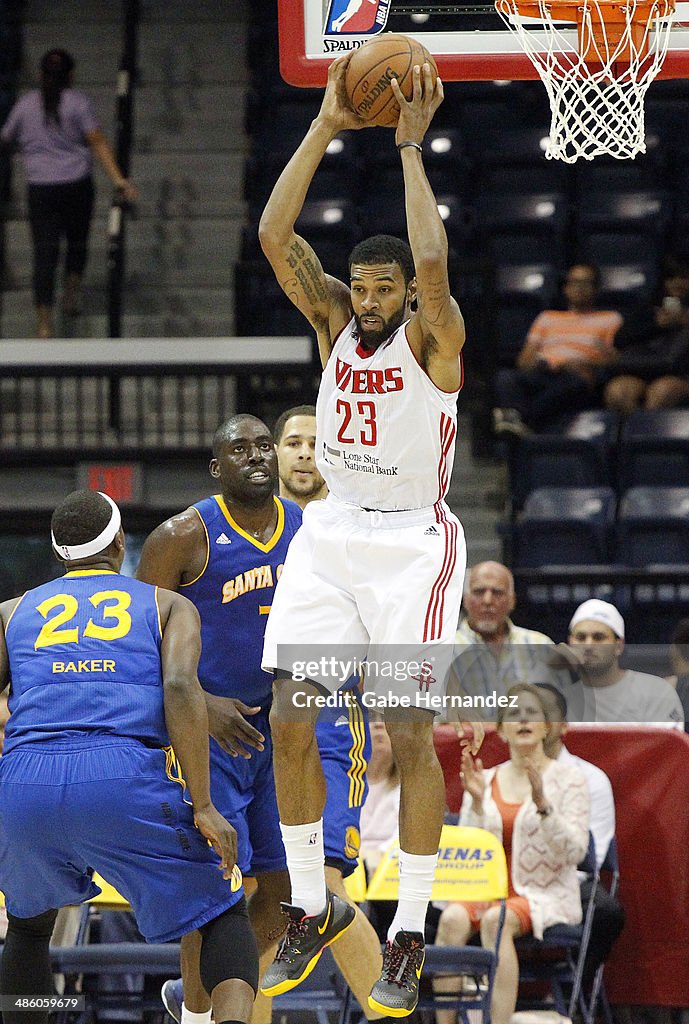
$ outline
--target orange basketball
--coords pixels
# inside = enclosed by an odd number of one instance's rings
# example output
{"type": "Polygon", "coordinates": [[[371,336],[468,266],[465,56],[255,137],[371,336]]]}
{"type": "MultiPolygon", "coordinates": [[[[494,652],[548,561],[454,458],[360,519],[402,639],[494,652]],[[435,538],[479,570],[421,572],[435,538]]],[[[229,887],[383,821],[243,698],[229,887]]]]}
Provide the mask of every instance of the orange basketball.
{"type": "Polygon", "coordinates": [[[405,98],[410,99],[413,92],[413,69],[415,65],[422,66],[426,61],[431,65],[433,84],[437,77],[437,68],[433,57],[421,43],[403,34],[382,34],[371,39],[355,51],[348,65],[345,78],[345,89],[351,105],[362,118],[381,126],[393,127],[397,125],[399,116],[399,106],[394,97],[390,84],[391,78],[396,77],[405,98]]]}

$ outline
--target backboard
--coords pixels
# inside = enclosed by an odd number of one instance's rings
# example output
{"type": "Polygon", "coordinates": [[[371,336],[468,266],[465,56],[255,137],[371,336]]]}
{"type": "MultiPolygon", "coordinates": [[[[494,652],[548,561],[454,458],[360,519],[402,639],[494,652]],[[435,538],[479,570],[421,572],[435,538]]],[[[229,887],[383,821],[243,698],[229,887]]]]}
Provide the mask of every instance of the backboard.
{"type": "MultiPolygon", "coordinates": [[[[292,85],[310,87],[325,86],[328,65],[335,57],[361,45],[371,36],[383,31],[402,32],[417,39],[434,55],[441,76],[445,81],[534,79],[538,77],[529,59],[496,13],[492,0],[459,3],[448,0],[279,0],[279,22],[280,68],[283,79],[292,85]]],[[[669,51],[659,78],[689,78],[689,3],[677,1],[669,51]]],[[[572,27],[572,45],[576,46],[576,29],[572,27]]]]}

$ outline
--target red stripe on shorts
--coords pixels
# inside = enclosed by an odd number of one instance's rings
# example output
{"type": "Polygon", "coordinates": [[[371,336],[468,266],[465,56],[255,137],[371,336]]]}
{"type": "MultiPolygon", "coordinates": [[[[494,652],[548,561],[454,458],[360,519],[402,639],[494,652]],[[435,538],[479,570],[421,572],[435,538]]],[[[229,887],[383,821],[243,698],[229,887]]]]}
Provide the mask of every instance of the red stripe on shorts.
{"type": "Polygon", "coordinates": [[[444,512],[436,506],[436,512],[442,514],[440,520],[445,536],[445,549],[443,562],[439,573],[432,587],[425,618],[423,639],[424,643],[439,639],[442,633],[444,609],[444,600],[448,584],[455,569],[457,557],[457,542],[458,528],[455,522],[449,522],[445,519],[444,512]]]}

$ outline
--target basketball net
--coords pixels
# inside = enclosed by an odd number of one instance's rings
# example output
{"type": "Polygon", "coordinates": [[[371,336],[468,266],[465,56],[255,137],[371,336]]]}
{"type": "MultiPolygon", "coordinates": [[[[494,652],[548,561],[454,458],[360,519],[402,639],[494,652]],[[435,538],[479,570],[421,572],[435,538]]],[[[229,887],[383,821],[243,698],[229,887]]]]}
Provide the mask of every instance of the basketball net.
{"type": "Polygon", "coordinates": [[[644,105],[646,91],[659,72],[667,53],[674,12],[674,0],[543,0],[496,0],[496,9],[510,30],[516,35],[547,89],[552,115],[546,157],[572,163],[581,158],[589,160],[602,154],[625,160],[646,151],[644,105]],[[577,41],[573,42],[572,22],[577,25],[577,41]]]}

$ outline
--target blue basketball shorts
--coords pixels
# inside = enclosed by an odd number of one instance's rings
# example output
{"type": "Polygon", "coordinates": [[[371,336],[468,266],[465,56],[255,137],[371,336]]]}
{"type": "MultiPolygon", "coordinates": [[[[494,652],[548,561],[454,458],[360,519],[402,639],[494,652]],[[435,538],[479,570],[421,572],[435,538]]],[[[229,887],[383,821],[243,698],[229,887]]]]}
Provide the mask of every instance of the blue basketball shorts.
{"type": "Polygon", "coordinates": [[[281,835],[272,761],[273,751],[267,711],[262,711],[249,719],[252,725],[265,736],[265,744],[262,752],[252,749],[250,759],[228,755],[211,737],[210,743],[211,795],[215,806],[234,826],[238,835],[238,865],[243,874],[254,877],[263,873],[286,870],[286,859],[281,835]]]}
{"type": "MultiPolygon", "coordinates": [[[[211,791],[214,805],[233,824],[238,834],[238,864],[244,876],[255,876],[267,872],[286,870],[286,860],[281,835],[272,761],[272,744],[267,712],[251,717],[251,722],[265,737],[264,752],[253,751],[251,759],[230,756],[211,738],[211,791]]],[[[359,702],[348,711],[324,709],[316,727],[316,735],[327,786],[327,798],[324,813],[324,849],[326,862],[341,869],[345,877],[355,870],[360,847],[360,813],[367,791],[366,770],[371,751],[367,711],[359,702]]]]}
{"type": "Polygon", "coordinates": [[[355,870],[360,849],[360,814],[368,789],[366,774],[371,748],[367,710],[359,701],[347,709],[323,709],[316,726],[316,736],[327,786],[327,795],[323,818],[324,828],[324,848],[326,863],[339,868],[345,878],[355,870]]]}
{"type": "Polygon", "coordinates": [[[173,778],[173,765],[163,749],[152,749],[125,739],[99,737],[91,739],[89,749],[33,744],[17,748],[0,759],[0,890],[4,892],[8,911],[19,918],[33,917],[50,909],[83,902],[101,891],[91,880],[91,870],[97,871],[129,901],[142,934],[150,942],[167,942],[206,923],[236,903],[244,894],[238,870],[230,881],[223,879],[217,855],[194,825],[192,809],[185,796],[185,787],[173,778]]]}

